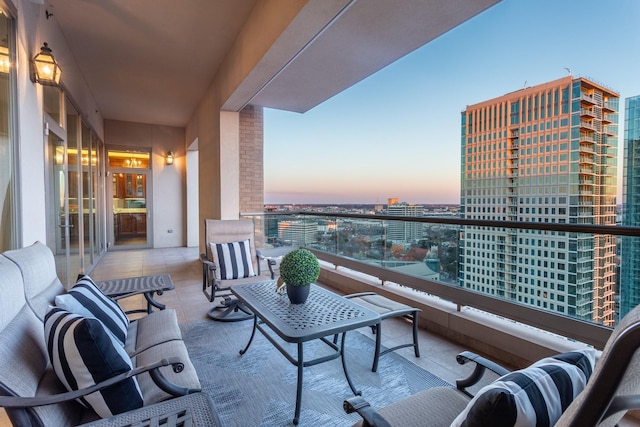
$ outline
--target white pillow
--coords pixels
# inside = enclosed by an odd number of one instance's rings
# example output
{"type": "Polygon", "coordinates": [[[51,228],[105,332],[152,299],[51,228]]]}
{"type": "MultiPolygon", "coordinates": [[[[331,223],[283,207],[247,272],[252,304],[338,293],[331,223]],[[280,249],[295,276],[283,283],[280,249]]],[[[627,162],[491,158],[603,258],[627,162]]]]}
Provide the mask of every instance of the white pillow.
{"type": "Polygon", "coordinates": [[[593,371],[598,352],[594,349],[589,348],[565,353],[542,359],[527,368],[509,373],[481,389],[452,423],[451,427],[496,426],[532,427],[553,426],[568,406],[584,388],[593,371]]]}
{"type": "Polygon", "coordinates": [[[125,344],[129,324],[129,320],[124,312],[116,302],[102,293],[89,276],[85,275],[79,279],[71,290],[66,294],[59,295],[55,297],[55,302],[56,306],[72,313],[78,314],[85,317],[93,317],[101,321],[118,340],[123,347],[125,344]]]}
{"type": "Polygon", "coordinates": [[[210,248],[213,258],[213,262],[217,265],[216,274],[217,279],[227,280],[251,277],[256,275],[254,272],[249,239],[244,241],[224,243],[210,243],[210,248]]]}

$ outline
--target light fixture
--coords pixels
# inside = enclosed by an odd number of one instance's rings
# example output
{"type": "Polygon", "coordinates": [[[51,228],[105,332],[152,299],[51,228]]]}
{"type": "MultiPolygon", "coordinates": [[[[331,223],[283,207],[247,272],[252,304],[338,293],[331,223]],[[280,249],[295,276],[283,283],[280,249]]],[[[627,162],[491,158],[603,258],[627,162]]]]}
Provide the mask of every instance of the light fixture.
{"type": "Polygon", "coordinates": [[[166,155],[166,164],[169,165],[173,165],[174,161],[174,154],[172,151],[168,151],[166,155]]]}
{"type": "Polygon", "coordinates": [[[135,159],[137,158],[132,157],[131,159],[126,159],[125,161],[125,165],[128,167],[136,168],[141,166],[142,163],[141,160],[135,159]]]}
{"type": "Polygon", "coordinates": [[[9,57],[9,53],[8,48],[4,46],[0,46],[0,73],[5,73],[5,74],[9,73],[11,67],[11,63],[9,57]]]}
{"type": "Polygon", "coordinates": [[[54,86],[58,86],[60,79],[61,71],[59,66],[52,54],[52,50],[48,47],[48,43],[45,42],[42,47],[40,53],[35,56],[31,62],[32,66],[32,74],[31,78],[34,83],[39,83],[43,85],[54,86]]]}

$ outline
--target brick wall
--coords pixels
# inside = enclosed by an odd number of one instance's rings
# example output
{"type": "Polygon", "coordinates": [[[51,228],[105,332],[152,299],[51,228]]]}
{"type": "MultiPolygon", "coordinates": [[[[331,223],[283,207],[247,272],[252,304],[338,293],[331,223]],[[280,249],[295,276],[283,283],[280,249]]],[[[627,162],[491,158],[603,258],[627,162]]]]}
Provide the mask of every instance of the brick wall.
{"type": "MultiPolygon", "coordinates": [[[[240,113],[239,121],[240,125],[240,151],[239,155],[240,169],[240,212],[262,212],[264,209],[264,184],[263,151],[263,108],[259,106],[250,106],[244,108],[240,113]]],[[[262,241],[263,237],[260,231],[262,228],[261,224],[256,224],[256,244],[258,248],[262,247],[262,241]]]]}
{"type": "Polygon", "coordinates": [[[247,106],[240,113],[240,151],[239,155],[240,159],[240,212],[262,212],[264,203],[264,184],[263,161],[263,109],[259,106],[247,106]]]}

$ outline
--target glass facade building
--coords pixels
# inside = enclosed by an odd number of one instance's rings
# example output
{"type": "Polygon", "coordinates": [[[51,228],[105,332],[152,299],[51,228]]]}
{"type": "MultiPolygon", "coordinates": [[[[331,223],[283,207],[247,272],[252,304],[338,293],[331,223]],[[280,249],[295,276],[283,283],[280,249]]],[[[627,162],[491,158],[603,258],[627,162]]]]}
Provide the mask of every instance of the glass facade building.
{"type": "MultiPolygon", "coordinates": [[[[640,226],[640,96],[626,98],[625,104],[624,151],[623,196],[624,205],[623,218],[623,225],[632,226],[640,226]]],[[[640,248],[631,237],[624,237],[622,241],[620,275],[620,316],[623,316],[640,303],[640,248]]]]}
{"type": "MultiPolygon", "coordinates": [[[[461,116],[461,210],[463,218],[473,219],[578,224],[615,225],[617,158],[618,94],[587,79],[568,77],[520,90],[467,108],[461,116]]],[[[533,230],[495,229],[488,231],[480,227],[465,227],[461,237],[459,285],[468,289],[581,319],[608,325],[616,323],[614,299],[616,242],[613,237],[560,232],[542,232],[533,230]]]]}

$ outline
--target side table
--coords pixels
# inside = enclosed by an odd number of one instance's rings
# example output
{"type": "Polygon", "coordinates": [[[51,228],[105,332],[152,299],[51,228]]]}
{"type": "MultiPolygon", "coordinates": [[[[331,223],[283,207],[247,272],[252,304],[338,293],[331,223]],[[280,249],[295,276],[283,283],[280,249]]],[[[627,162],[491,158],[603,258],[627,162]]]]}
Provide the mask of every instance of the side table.
{"type": "Polygon", "coordinates": [[[173,282],[170,275],[166,274],[162,275],[153,275],[114,279],[96,282],[97,287],[106,295],[115,300],[133,296],[139,294],[143,294],[147,302],[147,309],[128,310],[127,314],[138,313],[142,312],[151,313],[154,307],[163,310],[167,307],[153,298],[154,294],[161,295],[166,291],[175,289],[173,282]]]}
{"type": "Polygon", "coordinates": [[[210,397],[202,392],[198,392],[164,401],[138,409],[88,423],[78,427],[112,427],[135,426],[151,426],[174,427],[182,426],[199,427],[221,427],[222,425],[217,412],[210,397]]]}

